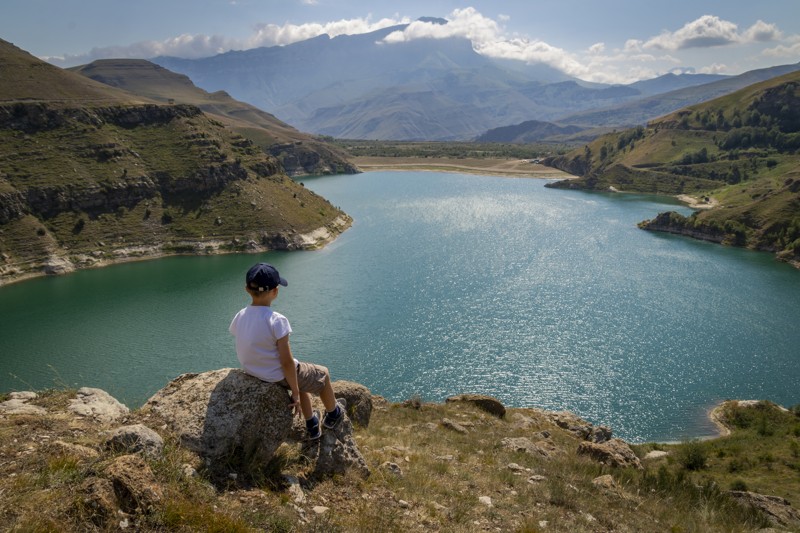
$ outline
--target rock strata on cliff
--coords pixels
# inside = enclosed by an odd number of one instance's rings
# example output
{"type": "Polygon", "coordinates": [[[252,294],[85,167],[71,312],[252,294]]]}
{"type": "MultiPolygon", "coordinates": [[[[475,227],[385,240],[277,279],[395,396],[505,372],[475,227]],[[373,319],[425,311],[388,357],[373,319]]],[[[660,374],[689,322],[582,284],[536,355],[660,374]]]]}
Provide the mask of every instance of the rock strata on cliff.
{"type": "Polygon", "coordinates": [[[285,176],[278,161],[264,154],[248,140],[223,127],[192,105],[135,105],[63,108],[43,103],[0,104],[0,140],[10,154],[0,160],[0,284],[35,275],[64,273],[79,268],[100,266],[122,260],[183,253],[251,252],[268,249],[312,249],[331,240],[350,224],[350,218],[317,195],[285,176]]]}

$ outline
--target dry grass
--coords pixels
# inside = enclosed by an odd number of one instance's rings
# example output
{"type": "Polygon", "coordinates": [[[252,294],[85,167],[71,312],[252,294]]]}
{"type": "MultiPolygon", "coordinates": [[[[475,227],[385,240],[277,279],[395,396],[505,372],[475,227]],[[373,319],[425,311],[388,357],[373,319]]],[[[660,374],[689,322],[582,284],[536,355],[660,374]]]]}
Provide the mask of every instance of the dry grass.
{"type": "MultiPolygon", "coordinates": [[[[553,424],[545,412],[529,409],[510,409],[503,420],[465,404],[421,404],[418,409],[410,405],[386,404],[375,409],[369,428],[356,431],[356,440],[373,473],[367,480],[351,474],[312,484],[303,481],[306,501],[296,503],[283,482],[284,473],[303,477],[309,466],[295,446],[283,446],[272,470],[249,480],[239,479],[217,487],[201,476],[186,476],[185,465],[193,465],[202,471],[201,462],[167,435],[164,456],[147,462],[165,495],[157,507],[147,514],[126,517],[130,526],[142,531],[317,531],[321,532],[494,531],[538,532],[551,531],[753,531],[766,524],[760,514],[736,506],[725,493],[726,485],[713,480],[733,455],[727,439],[704,442],[708,468],[688,471],[680,460],[682,446],[644,445],[636,448],[641,455],[656,447],[672,450],[669,458],[647,463],[643,471],[612,469],[577,455],[578,438],[553,424]],[[544,430],[557,451],[548,458],[505,448],[500,441],[507,436],[541,440],[544,430]],[[603,489],[591,482],[602,474],[612,474],[617,486],[603,489]],[[463,434],[442,425],[445,417],[467,429],[463,434]],[[381,465],[389,462],[400,466],[401,476],[381,465]],[[719,446],[728,447],[723,458],[714,454],[719,446]],[[329,510],[317,515],[314,507],[325,507],[329,510]]],[[[7,481],[0,491],[0,529],[16,531],[97,531],[117,529],[119,520],[94,523],[81,494],[81,483],[102,471],[114,454],[104,450],[98,428],[63,416],[0,416],[0,476],[7,481]],[[52,445],[56,440],[90,447],[99,453],[89,458],[52,445]]],[[[785,494],[796,494],[800,481],[775,468],[775,463],[798,453],[792,418],[767,421],[775,437],[787,442],[783,447],[773,449],[775,474],[784,476],[785,494]]],[[[51,391],[36,401],[57,411],[73,393],[51,391]]],[[[758,440],[771,431],[754,422],[752,439],[758,440]]],[[[752,488],[769,493],[767,481],[752,488]]],[[[135,412],[126,423],[141,421],[135,412]]]]}

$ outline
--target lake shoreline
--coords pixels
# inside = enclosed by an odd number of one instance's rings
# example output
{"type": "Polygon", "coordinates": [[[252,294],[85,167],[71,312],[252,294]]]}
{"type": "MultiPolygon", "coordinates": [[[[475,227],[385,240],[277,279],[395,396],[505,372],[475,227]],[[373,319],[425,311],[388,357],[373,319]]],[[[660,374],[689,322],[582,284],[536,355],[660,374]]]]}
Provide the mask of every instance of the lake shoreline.
{"type": "MultiPolygon", "coordinates": [[[[253,254],[284,250],[271,247],[251,241],[245,249],[230,249],[230,241],[214,240],[184,241],[170,244],[177,249],[190,249],[194,251],[164,251],[164,244],[148,246],[128,246],[108,252],[113,257],[105,257],[98,259],[82,254],[70,258],[54,256],[48,262],[42,262],[39,269],[22,272],[18,274],[4,274],[0,281],[0,288],[32,279],[69,274],[76,271],[102,268],[119,264],[155,260],[168,257],[187,256],[206,256],[236,254],[253,254]]],[[[332,242],[352,225],[353,219],[346,215],[338,217],[329,224],[308,232],[291,235],[286,250],[310,250],[321,249],[332,242]]]]}

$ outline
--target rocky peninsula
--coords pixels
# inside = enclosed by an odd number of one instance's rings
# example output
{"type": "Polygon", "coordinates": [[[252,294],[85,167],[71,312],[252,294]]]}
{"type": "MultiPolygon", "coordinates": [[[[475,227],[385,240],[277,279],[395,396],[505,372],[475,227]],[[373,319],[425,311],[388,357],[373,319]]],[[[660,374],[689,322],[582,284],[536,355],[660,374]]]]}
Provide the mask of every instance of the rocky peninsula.
{"type": "Polygon", "coordinates": [[[718,420],[733,432],[729,437],[671,445],[631,445],[614,437],[610,428],[592,424],[571,413],[506,407],[492,397],[470,394],[451,396],[444,404],[428,404],[416,398],[392,404],[355,382],[334,382],[337,399],[346,408],[347,420],[317,441],[304,441],[302,425],[291,417],[285,391],[231,368],[179,376],[133,412],[100,389],[8,393],[0,396],[0,474],[8,482],[0,492],[0,527],[13,530],[112,531],[198,530],[251,531],[721,531],[800,531],[800,513],[789,503],[800,491],[795,477],[776,483],[747,461],[771,452],[773,474],[783,476],[781,461],[789,465],[800,433],[797,415],[767,402],[726,402],[720,406],[718,420]],[[728,472],[733,459],[751,474],[745,482],[728,483],[715,472],[720,461],[728,472]],[[753,420],[758,451],[749,456],[740,452],[753,420]],[[769,435],[789,444],[786,455],[769,435]],[[737,438],[738,456],[726,443],[737,438]]]}

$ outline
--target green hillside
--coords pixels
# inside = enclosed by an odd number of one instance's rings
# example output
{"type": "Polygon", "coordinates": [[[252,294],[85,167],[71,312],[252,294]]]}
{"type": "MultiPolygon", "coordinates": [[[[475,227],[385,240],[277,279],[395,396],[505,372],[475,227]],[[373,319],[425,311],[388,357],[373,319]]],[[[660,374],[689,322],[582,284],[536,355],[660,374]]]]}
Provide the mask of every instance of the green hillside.
{"type": "Polygon", "coordinates": [[[35,275],[62,272],[136,258],[178,253],[214,253],[224,251],[251,251],[313,246],[339,232],[349,221],[346,215],[284,174],[277,159],[266,155],[253,143],[192,105],[160,105],[47,64],[4,41],[0,41],[0,254],[0,284],[35,275]]]}
{"type": "Polygon", "coordinates": [[[115,87],[154,101],[164,103],[195,105],[214,118],[255,143],[266,152],[278,158],[287,173],[291,175],[343,173],[357,173],[356,167],[348,161],[346,155],[333,146],[310,135],[301,132],[272,115],[253,106],[236,100],[223,91],[209,93],[195,86],[187,76],[177,74],[146,60],[126,59],[109,59],[96,61],[70,70],[96,81],[115,87]]]}
{"type": "Polygon", "coordinates": [[[642,224],[643,228],[684,234],[712,241],[774,252],[780,258],[800,265],[800,73],[796,72],[751,86],[721,98],[686,108],[651,122],[647,126],[608,134],[569,154],[547,160],[547,164],[576,175],[579,179],[554,183],[554,187],[697,196],[708,207],[686,218],[674,213],[660,215],[657,219],[642,224]]]}

